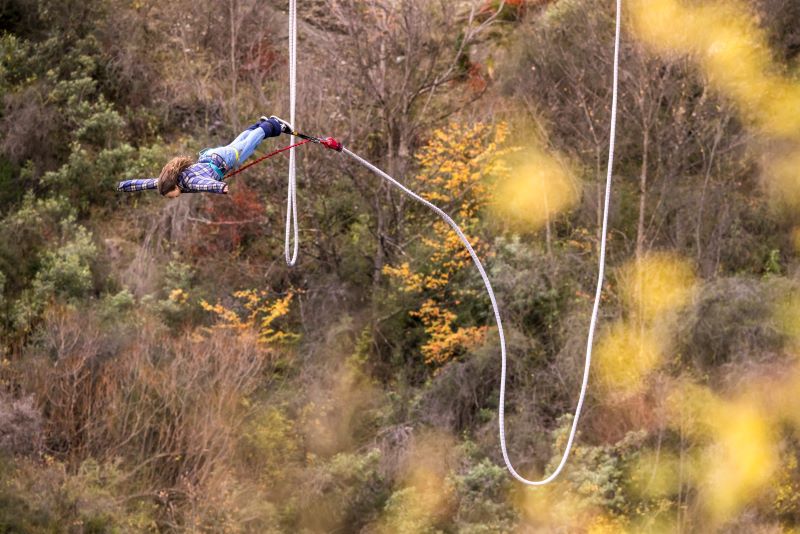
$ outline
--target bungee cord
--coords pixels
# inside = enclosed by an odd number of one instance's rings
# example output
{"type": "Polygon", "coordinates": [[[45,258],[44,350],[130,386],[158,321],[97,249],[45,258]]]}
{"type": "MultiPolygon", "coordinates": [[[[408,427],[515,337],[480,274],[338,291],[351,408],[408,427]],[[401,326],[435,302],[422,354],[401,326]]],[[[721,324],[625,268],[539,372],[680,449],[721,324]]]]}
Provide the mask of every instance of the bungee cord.
{"type": "Polygon", "coordinates": [[[238,174],[263,161],[283,152],[291,150],[295,148],[306,144],[313,141],[310,139],[303,139],[303,140],[273,151],[243,166],[236,170],[225,175],[224,178],[226,180],[238,174]]]}
{"type": "MultiPolygon", "coordinates": [[[[498,422],[501,451],[507,469],[514,478],[525,485],[543,486],[551,482],[561,473],[570,455],[576,434],[581,413],[585,400],[590,372],[594,337],[597,324],[604,279],[610,198],[613,171],[618,103],[619,65],[622,0],[616,0],[616,11],[610,134],[600,246],[597,284],[587,338],[586,353],[581,387],[568,438],[559,463],[552,473],[540,480],[530,480],[518,473],[508,455],[505,427],[505,403],[507,368],[507,356],[506,343],[499,306],[489,278],[482,263],[460,227],[445,211],[416,193],[374,165],[343,146],[336,140],[330,137],[323,139],[298,133],[294,129],[291,133],[292,145],[276,152],[290,149],[289,179],[285,252],[287,264],[292,267],[296,262],[299,250],[296,193],[294,147],[310,142],[320,144],[334,151],[341,152],[385,180],[406,195],[430,209],[452,228],[470,255],[481,277],[490,300],[500,340],[501,362],[500,391],[498,409],[498,422]],[[293,251],[290,256],[290,237],[292,230],[294,235],[293,251]],[[295,136],[299,137],[305,141],[295,145],[295,136]]],[[[295,124],[296,71],[296,0],[289,0],[290,124],[295,124]]]]}

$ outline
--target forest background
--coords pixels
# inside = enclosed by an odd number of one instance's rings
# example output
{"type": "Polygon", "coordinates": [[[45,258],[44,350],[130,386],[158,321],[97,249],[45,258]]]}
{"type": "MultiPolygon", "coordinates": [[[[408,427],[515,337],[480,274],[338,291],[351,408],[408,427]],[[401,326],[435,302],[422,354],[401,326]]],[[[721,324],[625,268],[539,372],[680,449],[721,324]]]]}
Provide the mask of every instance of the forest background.
{"type": "MultiPolygon", "coordinates": [[[[168,157],[226,143],[261,114],[287,116],[287,6],[285,1],[1,0],[0,19],[0,532],[793,532],[800,523],[800,361],[800,3],[793,0],[625,0],[624,5],[620,113],[609,238],[609,265],[589,395],[574,454],[561,478],[544,489],[528,489],[513,481],[503,466],[496,432],[500,361],[497,333],[480,279],[452,233],[431,214],[350,161],[312,145],[299,150],[300,262],[290,270],[282,260],[287,158],[272,159],[233,179],[229,196],[185,195],[172,202],[153,193],[119,194],[118,180],[156,175],[168,157]]],[[[507,423],[509,452],[519,471],[532,479],[550,471],[562,451],[579,387],[595,278],[610,115],[614,2],[594,0],[300,0],[298,128],[334,136],[455,216],[485,262],[499,299],[509,342],[507,423]]],[[[263,152],[289,141],[286,136],[261,144],[263,152]]]]}

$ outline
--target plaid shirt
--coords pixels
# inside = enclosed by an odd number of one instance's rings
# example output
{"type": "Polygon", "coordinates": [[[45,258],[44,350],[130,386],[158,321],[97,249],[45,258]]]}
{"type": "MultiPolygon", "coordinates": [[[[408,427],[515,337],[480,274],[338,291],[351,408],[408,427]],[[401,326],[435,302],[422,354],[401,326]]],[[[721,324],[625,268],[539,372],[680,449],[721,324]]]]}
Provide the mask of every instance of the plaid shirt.
{"type": "MultiPolygon", "coordinates": [[[[182,193],[208,192],[221,194],[226,184],[223,180],[224,174],[228,171],[228,167],[222,158],[215,153],[202,155],[198,161],[181,172],[178,178],[178,186],[182,193]]],[[[155,177],[145,179],[133,179],[120,182],[118,186],[118,191],[133,192],[158,188],[158,181],[155,177]]]]}

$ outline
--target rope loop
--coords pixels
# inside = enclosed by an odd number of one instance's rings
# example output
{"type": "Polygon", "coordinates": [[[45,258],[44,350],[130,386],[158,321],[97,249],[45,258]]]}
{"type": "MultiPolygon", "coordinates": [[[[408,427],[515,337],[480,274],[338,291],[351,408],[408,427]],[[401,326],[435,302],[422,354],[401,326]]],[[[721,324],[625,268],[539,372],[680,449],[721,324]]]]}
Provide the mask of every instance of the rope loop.
{"type": "Polygon", "coordinates": [[[590,368],[594,335],[597,322],[604,278],[608,222],[615,144],[617,113],[619,66],[619,54],[621,15],[621,0],[617,0],[616,27],[610,136],[603,219],[601,236],[597,285],[588,335],[582,384],[568,439],[559,463],[551,474],[540,480],[530,480],[517,473],[507,453],[505,426],[505,404],[507,365],[506,342],[499,307],[491,283],[479,258],[463,232],[458,225],[446,212],[414,192],[375,166],[344,147],[342,152],[381,177],[410,197],[433,211],[452,228],[470,255],[481,277],[490,300],[500,340],[501,360],[501,370],[498,415],[499,435],[502,455],[507,469],[514,478],[525,485],[534,486],[543,486],[553,481],[561,472],[566,464],[572,448],[587,390],[590,368]]]}
{"type": "MultiPolygon", "coordinates": [[[[288,179],[287,206],[284,251],[286,264],[290,267],[296,265],[299,249],[299,236],[296,191],[296,158],[295,149],[290,149],[288,179]]],[[[297,23],[297,0],[289,0],[289,91],[290,123],[293,128],[295,124],[296,94],[296,71],[297,55],[296,51],[297,23]]],[[[291,134],[291,144],[295,144],[295,135],[291,134]]]]}
{"type": "MultiPolygon", "coordinates": [[[[521,483],[532,486],[543,486],[553,481],[562,471],[571,452],[587,390],[591,361],[594,336],[597,323],[604,279],[610,198],[614,159],[618,101],[620,39],[622,0],[616,0],[616,26],[613,65],[613,78],[609,149],[599,256],[598,278],[587,339],[584,372],[579,396],[567,441],[560,462],[551,474],[540,480],[529,480],[516,472],[508,455],[505,430],[505,404],[507,365],[506,342],[499,308],[491,283],[479,258],[458,224],[444,211],[408,188],[369,162],[349,150],[333,139],[323,141],[316,138],[301,137],[320,143],[333,150],[341,152],[381,177],[408,196],[430,209],[452,228],[470,255],[481,277],[490,300],[500,340],[501,368],[498,414],[499,435],[502,455],[506,466],[511,475],[521,483]]],[[[298,233],[295,172],[294,136],[293,132],[290,155],[285,252],[287,264],[292,266],[296,263],[298,251],[298,233]],[[293,252],[290,256],[290,244],[291,228],[294,234],[293,252]]],[[[296,60],[296,0],[289,0],[290,123],[295,124],[296,60]]]]}

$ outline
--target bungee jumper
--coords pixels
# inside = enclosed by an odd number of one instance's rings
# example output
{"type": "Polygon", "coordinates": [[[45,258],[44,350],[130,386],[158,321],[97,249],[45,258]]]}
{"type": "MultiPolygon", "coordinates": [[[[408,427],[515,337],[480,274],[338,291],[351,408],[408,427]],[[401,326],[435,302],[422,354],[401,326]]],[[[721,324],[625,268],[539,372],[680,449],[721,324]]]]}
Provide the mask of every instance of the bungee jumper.
{"type": "Polygon", "coordinates": [[[240,133],[229,145],[201,150],[196,162],[185,156],[179,156],[172,159],[163,167],[158,178],[132,179],[119,182],[118,191],[131,192],[155,189],[163,196],[174,199],[184,193],[206,192],[221,194],[228,194],[228,184],[223,180],[238,173],[237,168],[252,155],[259,144],[268,137],[276,137],[283,133],[291,134],[293,130],[290,124],[275,116],[268,117],[262,116],[259,120],[240,133]]]}

